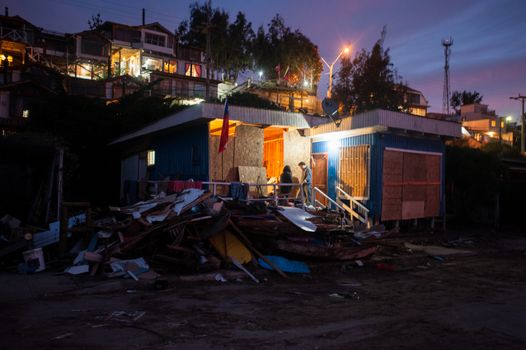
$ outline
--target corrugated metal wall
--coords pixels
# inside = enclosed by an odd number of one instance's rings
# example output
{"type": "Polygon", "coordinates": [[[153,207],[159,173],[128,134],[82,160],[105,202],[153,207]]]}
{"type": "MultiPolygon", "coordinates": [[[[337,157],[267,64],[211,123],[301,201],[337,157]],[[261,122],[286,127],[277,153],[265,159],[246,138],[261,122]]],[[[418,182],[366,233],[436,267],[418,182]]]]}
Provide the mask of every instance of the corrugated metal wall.
{"type": "Polygon", "coordinates": [[[208,180],[208,158],[209,154],[208,145],[208,124],[202,124],[196,126],[181,128],[163,135],[159,135],[153,136],[150,145],[151,149],[155,150],[156,156],[155,166],[152,170],[152,179],[161,179],[168,176],[172,179],[178,179],[185,180],[191,178],[195,180],[208,180]]]}
{"type": "MultiPolygon", "coordinates": [[[[388,133],[376,133],[372,134],[362,135],[331,141],[314,142],[312,145],[312,153],[328,153],[328,195],[332,198],[336,198],[336,188],[338,181],[339,151],[340,147],[344,147],[360,145],[371,145],[370,179],[370,193],[369,200],[363,202],[370,210],[370,215],[377,218],[381,212],[383,153],[384,147],[389,147],[419,151],[438,152],[444,154],[442,158],[442,170],[441,168],[442,179],[445,179],[444,173],[445,155],[444,152],[445,148],[443,141],[437,138],[429,138],[410,136],[397,135],[388,133]]],[[[444,180],[442,182],[441,208],[443,212],[443,197],[445,186],[444,180]]]]}
{"type": "MultiPolygon", "coordinates": [[[[376,179],[374,178],[377,172],[373,160],[377,157],[375,153],[376,151],[376,147],[374,147],[375,141],[375,134],[367,134],[338,140],[330,141],[314,142],[312,145],[312,153],[328,153],[328,195],[332,198],[336,198],[336,188],[338,181],[339,151],[340,147],[345,147],[361,145],[371,145],[371,167],[370,172],[371,190],[373,190],[376,179]]],[[[362,202],[369,207],[374,200],[372,194],[368,200],[362,202]]],[[[370,193],[376,193],[376,191],[370,193]]]]}

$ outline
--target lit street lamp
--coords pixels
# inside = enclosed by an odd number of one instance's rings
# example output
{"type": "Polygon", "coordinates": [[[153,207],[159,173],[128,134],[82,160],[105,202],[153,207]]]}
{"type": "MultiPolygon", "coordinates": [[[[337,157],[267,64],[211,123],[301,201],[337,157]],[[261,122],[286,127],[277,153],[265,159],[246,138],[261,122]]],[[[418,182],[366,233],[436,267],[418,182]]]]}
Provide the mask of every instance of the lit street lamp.
{"type": "Polygon", "coordinates": [[[327,91],[327,98],[331,99],[332,91],[333,72],[333,68],[335,64],[340,58],[343,54],[347,54],[351,51],[349,47],[344,47],[340,52],[333,62],[329,65],[329,64],[322,56],[321,58],[323,62],[329,69],[329,87],[327,91]]]}

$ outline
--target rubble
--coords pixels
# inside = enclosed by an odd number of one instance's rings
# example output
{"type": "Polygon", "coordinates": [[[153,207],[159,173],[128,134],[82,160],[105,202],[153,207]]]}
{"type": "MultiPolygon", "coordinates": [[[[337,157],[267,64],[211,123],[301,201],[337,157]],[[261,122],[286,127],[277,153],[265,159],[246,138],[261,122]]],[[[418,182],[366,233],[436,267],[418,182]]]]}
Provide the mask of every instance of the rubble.
{"type": "MultiPolygon", "coordinates": [[[[225,269],[236,270],[252,281],[259,283],[258,275],[267,270],[286,278],[288,273],[311,273],[307,262],[314,260],[348,261],[357,260],[359,265],[378,250],[377,240],[390,234],[382,225],[369,228],[342,220],[342,214],[328,210],[305,210],[298,206],[276,206],[274,201],[250,201],[214,196],[206,190],[190,187],[169,195],[162,193],[149,200],[122,207],[110,207],[106,210],[93,211],[78,203],[71,204],[78,210],[70,217],[65,217],[61,220],[68,223],[66,232],[61,232],[59,222],[50,223],[49,230],[34,234],[27,247],[51,248],[57,242],[75,257],[63,272],[74,275],[88,274],[108,278],[127,278],[135,281],[157,279],[161,274],[173,272],[184,275],[213,273],[211,279],[221,282],[229,280],[224,273],[225,269]]],[[[5,221],[19,227],[20,223],[6,215],[5,221]]]]}

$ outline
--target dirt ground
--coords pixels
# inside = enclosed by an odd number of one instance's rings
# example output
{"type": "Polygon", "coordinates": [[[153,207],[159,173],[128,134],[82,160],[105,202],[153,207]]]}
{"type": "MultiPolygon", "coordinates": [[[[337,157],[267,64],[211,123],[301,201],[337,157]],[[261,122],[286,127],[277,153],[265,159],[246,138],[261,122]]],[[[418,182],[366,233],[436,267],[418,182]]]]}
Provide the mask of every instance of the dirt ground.
{"type": "Polygon", "coordinates": [[[511,238],[471,247],[473,253],[460,256],[447,256],[443,262],[422,254],[384,257],[383,263],[395,267],[396,271],[378,270],[374,261],[365,261],[365,266],[337,263],[311,264],[313,272],[309,275],[296,275],[286,280],[273,273],[256,270],[261,283],[257,284],[236,273],[229,282],[205,281],[194,282],[182,281],[176,276],[162,276],[170,282],[165,290],[155,290],[149,282],[141,283],[125,280],[103,280],[87,277],[73,277],[46,272],[33,275],[0,273],[0,307],[1,313],[0,348],[7,349],[268,349],[526,349],[526,239],[511,238]]]}

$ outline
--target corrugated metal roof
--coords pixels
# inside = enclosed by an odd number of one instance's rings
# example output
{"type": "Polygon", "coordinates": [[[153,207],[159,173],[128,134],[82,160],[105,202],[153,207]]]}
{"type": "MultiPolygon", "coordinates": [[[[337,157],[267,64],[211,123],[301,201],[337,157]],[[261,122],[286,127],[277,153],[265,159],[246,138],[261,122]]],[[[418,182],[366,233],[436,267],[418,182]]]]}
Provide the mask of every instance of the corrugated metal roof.
{"type": "Polygon", "coordinates": [[[403,113],[377,109],[375,110],[348,117],[342,119],[339,127],[332,122],[323,124],[315,127],[311,130],[311,135],[318,135],[326,133],[334,132],[379,126],[384,126],[390,128],[409,130],[423,133],[454,137],[461,137],[461,125],[455,122],[426,118],[403,113]]]}
{"type": "MultiPolygon", "coordinates": [[[[273,125],[303,129],[310,128],[311,125],[319,123],[319,120],[326,120],[324,118],[295,113],[280,111],[229,105],[229,112],[230,120],[252,124],[273,125]]],[[[166,117],[139,130],[121,137],[110,143],[115,144],[157,132],[180,125],[193,121],[201,120],[206,121],[223,117],[224,109],[224,105],[220,104],[205,103],[201,103],[178,112],[166,117]]]]}

